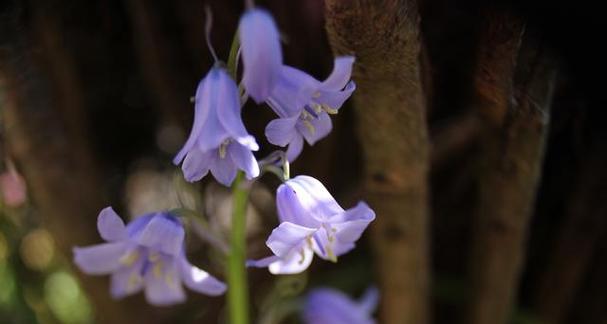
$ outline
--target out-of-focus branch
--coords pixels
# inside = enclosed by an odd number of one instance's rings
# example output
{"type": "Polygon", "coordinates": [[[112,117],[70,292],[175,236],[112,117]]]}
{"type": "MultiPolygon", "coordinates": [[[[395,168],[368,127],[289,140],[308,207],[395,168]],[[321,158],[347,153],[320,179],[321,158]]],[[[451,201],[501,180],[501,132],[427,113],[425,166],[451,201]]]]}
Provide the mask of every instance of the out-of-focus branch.
{"type": "Polygon", "coordinates": [[[599,139],[586,159],[580,163],[577,181],[566,209],[566,214],[560,226],[559,233],[556,237],[554,249],[550,253],[550,257],[539,281],[535,299],[536,311],[542,323],[553,324],[562,323],[566,316],[591,263],[592,258],[600,241],[600,236],[607,234],[607,220],[605,216],[607,211],[607,203],[604,199],[607,192],[607,172],[603,171],[607,161],[607,152],[605,152],[603,142],[599,139]]]}
{"type": "MultiPolygon", "coordinates": [[[[20,21],[19,11],[4,13],[0,29],[4,37],[0,57],[0,82],[3,88],[2,105],[2,120],[5,132],[8,151],[17,163],[26,179],[31,196],[42,218],[43,223],[53,235],[58,248],[66,257],[71,258],[73,247],[90,244],[98,241],[96,230],[96,216],[104,202],[104,193],[99,171],[90,148],[83,103],[83,94],[71,59],[58,42],[60,33],[53,22],[51,13],[46,12],[43,19],[37,10],[28,22],[20,21]]],[[[115,302],[110,297],[107,279],[82,276],[81,271],[76,271],[95,306],[97,321],[101,323],[116,323],[122,320],[130,321],[137,319],[137,312],[127,312],[128,304],[115,302]]]]}
{"type": "Polygon", "coordinates": [[[468,148],[478,141],[481,130],[481,121],[476,114],[469,113],[459,117],[451,121],[446,125],[434,132],[432,142],[431,159],[433,168],[437,168],[446,163],[451,158],[459,152],[468,148]]]}
{"type": "Polygon", "coordinates": [[[428,320],[429,245],[428,240],[428,190],[427,186],[428,160],[428,141],[426,117],[420,77],[420,60],[419,19],[416,2],[394,0],[376,1],[326,0],[326,18],[330,41],[336,54],[352,54],[356,56],[354,78],[358,86],[354,99],[357,114],[358,130],[364,156],[366,198],[378,214],[372,228],[372,242],[374,246],[377,276],[382,293],[380,309],[381,323],[425,324],[428,320]]]}
{"type": "Polygon", "coordinates": [[[477,70],[475,76],[476,106],[487,124],[482,135],[481,165],[478,181],[479,197],[472,241],[470,280],[471,297],[468,309],[466,323],[477,324],[502,324],[507,323],[519,285],[519,278],[524,257],[524,245],[529,221],[532,214],[542,164],[555,76],[554,64],[550,58],[539,50],[539,46],[534,39],[526,37],[523,48],[519,52],[524,28],[522,23],[506,13],[490,13],[485,16],[482,26],[477,70]]]}
{"type": "Polygon", "coordinates": [[[179,75],[174,67],[172,67],[171,45],[158,22],[158,18],[154,13],[154,3],[138,0],[127,0],[133,24],[135,44],[141,66],[141,70],[146,82],[152,90],[155,107],[161,112],[163,124],[185,124],[178,116],[176,107],[188,105],[190,96],[193,95],[193,89],[189,92],[179,88],[176,82],[176,75],[179,75]]]}

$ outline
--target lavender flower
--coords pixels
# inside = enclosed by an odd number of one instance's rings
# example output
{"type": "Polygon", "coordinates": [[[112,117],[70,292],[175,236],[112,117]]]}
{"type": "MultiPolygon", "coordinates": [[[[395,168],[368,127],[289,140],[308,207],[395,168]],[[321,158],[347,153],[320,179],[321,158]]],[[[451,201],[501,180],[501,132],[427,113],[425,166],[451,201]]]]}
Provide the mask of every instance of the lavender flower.
{"type": "Polygon", "coordinates": [[[243,124],[240,114],[241,108],[237,86],[233,80],[224,69],[215,66],[201,81],[198,86],[195,97],[195,115],[191,134],[183,147],[172,162],[177,165],[184,159],[182,167],[185,179],[191,182],[200,180],[210,171],[218,182],[228,186],[233,182],[238,169],[243,170],[249,179],[259,176],[259,167],[252,152],[259,148],[253,136],[248,134],[243,124]]]}
{"type": "Polygon", "coordinates": [[[182,287],[182,282],[189,288],[197,292],[213,296],[224,294],[226,288],[224,284],[204,271],[190,264],[185,257],[184,246],[184,228],[177,218],[166,212],[151,213],[137,218],[126,226],[110,206],[100,212],[97,223],[98,230],[101,236],[107,243],[82,248],[74,247],[74,262],[85,274],[96,275],[111,274],[111,295],[115,298],[122,298],[144,289],[146,298],[150,304],[162,306],[183,302],[186,296],[182,287]]]}
{"type": "Polygon", "coordinates": [[[283,64],[278,30],[272,17],[268,12],[258,9],[250,9],[241,19],[239,27],[244,67],[243,83],[248,93],[257,103],[266,102],[275,112],[280,117],[270,122],[266,129],[266,136],[271,143],[283,147],[288,145],[287,156],[290,161],[295,160],[302,150],[304,138],[311,146],[329,134],[332,128],[332,124],[328,114],[335,114],[355,89],[355,84],[350,80],[354,56],[344,56],[336,58],[333,73],[324,81],[319,81],[308,74],[295,68],[283,64]]]}
{"type": "Polygon", "coordinates": [[[303,311],[303,315],[304,323],[309,324],[374,324],[375,320],[371,316],[377,305],[379,296],[376,288],[369,288],[359,301],[355,301],[351,299],[346,295],[336,290],[327,288],[317,288],[308,294],[303,311]]]}
{"type": "Polygon", "coordinates": [[[342,56],[335,59],[333,73],[324,81],[319,81],[305,73],[294,68],[286,66],[282,67],[280,77],[270,96],[266,101],[279,117],[268,124],[265,133],[270,143],[283,147],[288,145],[287,156],[290,162],[296,159],[301,152],[304,138],[309,145],[313,145],[319,140],[327,136],[332,129],[332,123],[329,114],[337,114],[339,109],[350,96],[355,89],[355,84],[350,79],[354,57],[348,56],[342,56]]]}
{"type": "Polygon", "coordinates": [[[299,273],[308,268],[315,253],[320,257],[326,260],[337,261],[337,257],[346,253],[355,247],[355,243],[359,238],[370,222],[374,220],[376,214],[363,202],[359,202],[356,207],[346,210],[341,207],[322,184],[317,180],[308,176],[299,176],[285,182],[277,190],[277,205],[279,217],[281,223],[271,234],[266,243],[275,255],[256,261],[251,261],[247,264],[256,267],[268,267],[270,272],[274,274],[290,274],[299,273]]]}

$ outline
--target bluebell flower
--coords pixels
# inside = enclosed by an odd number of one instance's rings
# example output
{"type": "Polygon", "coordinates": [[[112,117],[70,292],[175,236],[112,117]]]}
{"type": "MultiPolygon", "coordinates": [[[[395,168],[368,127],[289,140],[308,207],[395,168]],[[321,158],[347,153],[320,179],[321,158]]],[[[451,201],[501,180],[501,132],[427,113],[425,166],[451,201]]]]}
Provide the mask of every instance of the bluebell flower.
{"type": "Polygon", "coordinates": [[[279,117],[268,124],[265,132],[270,143],[283,147],[288,145],[287,156],[292,163],[302,151],[304,138],[311,145],[328,135],[332,128],[332,123],[328,114],[336,114],[345,101],[350,97],[355,88],[354,82],[350,81],[354,56],[342,56],[335,59],[334,70],[326,80],[319,81],[303,71],[283,64],[279,35],[275,22],[269,13],[260,9],[251,9],[245,13],[241,19],[239,30],[242,47],[242,55],[244,66],[243,83],[247,92],[257,103],[266,102],[279,117]]]}
{"type": "Polygon", "coordinates": [[[173,161],[177,165],[183,160],[182,169],[186,180],[191,182],[200,180],[210,171],[218,182],[228,186],[233,182],[238,169],[243,170],[249,179],[259,176],[259,166],[252,152],[260,149],[254,137],[248,134],[241,119],[241,106],[238,91],[236,84],[223,68],[214,67],[209,72],[200,82],[196,91],[195,100],[195,112],[194,121],[191,133],[188,139],[173,161]]]}
{"type": "Polygon", "coordinates": [[[274,274],[292,274],[299,273],[308,268],[315,253],[324,260],[336,261],[338,257],[348,252],[354,248],[355,244],[371,221],[375,220],[375,213],[364,202],[360,202],[353,208],[344,210],[335,200],[320,181],[308,176],[298,176],[283,183],[277,190],[276,200],[280,224],[273,231],[265,243],[275,255],[270,257],[255,261],[249,261],[249,266],[260,267],[268,267],[270,272],[274,274]]]}
{"type": "Polygon", "coordinates": [[[280,78],[266,102],[279,117],[268,124],[265,133],[270,143],[280,146],[288,146],[287,157],[292,163],[299,155],[303,147],[304,138],[309,145],[313,145],[319,140],[327,136],[332,129],[332,123],[329,114],[337,114],[342,105],[351,95],[355,88],[355,84],[350,79],[354,57],[350,56],[342,56],[335,59],[333,73],[324,81],[319,81],[304,72],[288,66],[282,66],[280,78]]]}
{"type": "Polygon", "coordinates": [[[162,306],[183,302],[186,298],[182,283],[194,291],[213,296],[224,294],[227,286],[206,272],[189,263],[185,256],[184,247],[184,229],[179,219],[166,212],[151,213],[137,218],[125,226],[121,219],[109,206],[100,212],[97,222],[98,231],[106,243],[85,247],[74,247],[74,262],[84,273],[92,275],[102,275],[111,274],[111,295],[115,298],[120,298],[137,293],[143,289],[147,300],[150,304],[162,306]]]}
{"type": "Polygon", "coordinates": [[[376,288],[369,288],[360,300],[353,300],[348,296],[339,291],[328,288],[317,288],[310,292],[307,296],[303,310],[303,319],[305,324],[374,324],[377,322],[371,317],[377,306],[379,295],[376,288]]]}

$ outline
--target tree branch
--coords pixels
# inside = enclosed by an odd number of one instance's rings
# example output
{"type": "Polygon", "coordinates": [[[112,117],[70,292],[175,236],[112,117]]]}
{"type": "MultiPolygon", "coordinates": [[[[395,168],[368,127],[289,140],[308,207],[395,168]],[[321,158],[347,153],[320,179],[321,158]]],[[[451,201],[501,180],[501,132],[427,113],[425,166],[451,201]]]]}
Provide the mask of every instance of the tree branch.
{"type": "Polygon", "coordinates": [[[524,28],[522,23],[505,13],[488,13],[481,27],[481,35],[477,70],[475,76],[475,86],[478,101],[476,105],[487,126],[482,134],[483,148],[478,184],[479,196],[472,243],[470,277],[471,298],[468,310],[466,323],[477,324],[503,324],[508,322],[518,286],[524,255],[524,246],[528,224],[531,217],[542,166],[555,74],[553,62],[539,48],[534,39],[527,38],[523,49],[519,52],[524,28]]]}
{"type": "Polygon", "coordinates": [[[326,4],[327,12],[327,28],[332,46],[337,54],[354,54],[356,58],[354,78],[359,87],[353,99],[356,109],[359,135],[362,146],[365,165],[364,184],[368,201],[377,212],[377,219],[372,228],[372,240],[376,257],[375,264],[382,295],[380,309],[380,316],[383,323],[423,324],[428,321],[429,246],[428,241],[428,140],[425,108],[420,77],[420,60],[419,19],[416,1],[364,1],[328,0],[326,4]]]}

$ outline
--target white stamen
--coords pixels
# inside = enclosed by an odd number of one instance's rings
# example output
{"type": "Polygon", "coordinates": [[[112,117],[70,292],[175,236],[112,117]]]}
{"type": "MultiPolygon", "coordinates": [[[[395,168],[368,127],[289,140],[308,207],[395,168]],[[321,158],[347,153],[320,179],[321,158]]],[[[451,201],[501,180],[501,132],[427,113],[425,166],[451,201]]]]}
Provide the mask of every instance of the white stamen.
{"type": "Polygon", "coordinates": [[[299,251],[300,253],[301,258],[298,263],[301,264],[303,264],[305,260],[305,251],[303,248],[299,251]]]}

